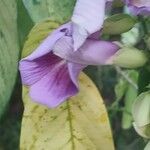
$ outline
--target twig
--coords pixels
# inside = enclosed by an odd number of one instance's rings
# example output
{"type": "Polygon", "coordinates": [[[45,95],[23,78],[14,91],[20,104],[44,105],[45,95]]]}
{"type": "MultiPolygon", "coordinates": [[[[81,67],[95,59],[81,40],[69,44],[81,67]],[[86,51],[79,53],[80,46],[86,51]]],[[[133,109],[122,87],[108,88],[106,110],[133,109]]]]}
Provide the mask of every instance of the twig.
{"type": "Polygon", "coordinates": [[[125,78],[123,79],[127,79],[125,80],[132,85],[137,91],[138,89],[138,87],[136,83],[134,83],[134,82],[126,73],[122,71],[120,67],[116,67],[117,72],[123,76],[125,78]]]}

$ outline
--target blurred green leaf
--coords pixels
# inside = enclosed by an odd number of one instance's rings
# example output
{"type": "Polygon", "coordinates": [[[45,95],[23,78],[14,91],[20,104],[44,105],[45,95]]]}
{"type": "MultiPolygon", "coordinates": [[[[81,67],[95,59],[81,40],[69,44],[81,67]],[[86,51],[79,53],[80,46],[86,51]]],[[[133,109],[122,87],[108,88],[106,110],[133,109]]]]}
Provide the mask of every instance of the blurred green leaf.
{"type": "Polygon", "coordinates": [[[17,72],[17,67],[19,52],[19,45],[17,27],[17,5],[16,0],[1,0],[0,3],[0,118],[3,113],[7,105],[9,100],[15,83],[17,72]]]}
{"type": "MultiPolygon", "coordinates": [[[[128,83],[128,87],[125,95],[124,102],[125,104],[123,113],[122,118],[122,128],[125,129],[129,129],[132,125],[133,119],[132,114],[132,110],[133,104],[136,99],[138,93],[138,89],[136,89],[133,85],[129,84],[128,83]]],[[[135,83],[137,83],[138,79],[138,72],[136,71],[129,71],[128,74],[129,78],[135,83]]]]}
{"type": "Polygon", "coordinates": [[[114,35],[123,33],[128,31],[134,26],[136,22],[135,18],[132,17],[126,14],[116,14],[114,15],[113,15],[107,18],[104,22],[103,30],[103,34],[109,34],[114,35]]]}
{"type": "Polygon", "coordinates": [[[118,74],[119,72],[121,76],[119,76],[118,80],[119,80],[115,87],[116,100],[113,104],[112,107],[119,107],[117,108],[118,110],[120,106],[119,106],[120,100],[123,100],[124,102],[124,107],[121,121],[122,120],[121,124],[123,129],[129,129],[132,125],[132,113],[131,115],[133,103],[135,100],[137,96],[138,92],[138,88],[136,86],[138,78],[138,72],[134,70],[129,70],[125,71],[118,69],[117,68],[118,74]]]}
{"type": "Polygon", "coordinates": [[[34,24],[27,11],[26,8],[25,8],[23,3],[22,0],[17,0],[17,4],[18,14],[17,18],[18,26],[18,30],[19,36],[20,46],[22,47],[26,37],[33,26],[34,24]]]}
{"type": "Polygon", "coordinates": [[[50,18],[52,22],[53,21],[56,21],[60,23],[63,23],[69,20],[71,16],[74,6],[75,0],[23,0],[23,2],[29,13],[31,17],[34,22],[38,22],[46,18],[50,18]]]}
{"type": "Polygon", "coordinates": [[[150,124],[149,124],[142,126],[138,126],[134,121],[133,126],[134,124],[134,128],[139,135],[146,139],[150,139],[150,124]]]}
{"type": "Polygon", "coordinates": [[[136,24],[132,29],[127,32],[122,34],[121,36],[121,40],[123,44],[124,45],[129,46],[133,46],[137,44],[140,40],[141,39],[139,29],[139,24],[136,24]]]}

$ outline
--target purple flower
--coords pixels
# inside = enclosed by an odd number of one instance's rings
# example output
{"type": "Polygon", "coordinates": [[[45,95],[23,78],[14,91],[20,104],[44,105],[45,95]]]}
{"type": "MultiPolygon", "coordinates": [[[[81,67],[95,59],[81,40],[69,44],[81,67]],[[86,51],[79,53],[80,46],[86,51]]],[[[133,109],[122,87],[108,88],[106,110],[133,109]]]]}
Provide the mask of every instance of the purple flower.
{"type": "Polygon", "coordinates": [[[20,69],[23,84],[29,86],[30,90],[30,95],[32,99],[37,102],[48,106],[49,107],[54,107],[58,105],[70,97],[75,95],[79,92],[77,79],[80,71],[88,65],[104,65],[108,63],[112,56],[116,53],[118,49],[117,45],[111,42],[104,41],[100,41],[96,39],[97,33],[90,36],[80,48],[75,52],[73,48],[72,31],[72,23],[68,23],[63,25],[48,36],[39,46],[33,53],[20,61],[19,69],[20,69]]]}
{"type": "Polygon", "coordinates": [[[107,1],[108,3],[112,1],[113,0],[77,0],[74,10],[72,18],[73,26],[73,33],[74,49],[77,50],[85,41],[88,36],[95,32],[100,30],[102,27],[105,15],[105,9],[107,1]]]}
{"type": "Polygon", "coordinates": [[[133,14],[138,15],[140,14],[145,15],[150,15],[150,0],[124,0],[127,5],[133,14]]]}

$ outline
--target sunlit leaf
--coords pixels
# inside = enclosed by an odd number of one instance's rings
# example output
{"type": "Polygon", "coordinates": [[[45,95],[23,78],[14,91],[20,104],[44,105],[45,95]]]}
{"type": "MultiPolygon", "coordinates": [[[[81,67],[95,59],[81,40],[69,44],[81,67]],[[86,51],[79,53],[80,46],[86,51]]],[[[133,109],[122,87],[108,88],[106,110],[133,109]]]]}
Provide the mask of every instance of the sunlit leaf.
{"type": "Polygon", "coordinates": [[[122,34],[121,36],[121,40],[123,44],[124,45],[129,46],[133,46],[137,44],[140,40],[140,37],[139,24],[136,24],[132,29],[127,32],[122,34]]]}
{"type": "Polygon", "coordinates": [[[115,87],[116,101],[113,103],[119,105],[120,100],[123,100],[124,102],[124,107],[122,116],[122,120],[121,124],[123,129],[130,129],[128,128],[132,127],[133,118],[132,115],[132,110],[133,104],[136,99],[138,92],[137,84],[138,76],[138,72],[134,70],[125,70],[127,71],[120,70],[123,72],[120,72],[121,76],[119,76],[119,80],[115,87]]]}
{"type": "Polygon", "coordinates": [[[23,92],[23,96],[25,107],[23,118],[22,126],[21,139],[21,149],[30,149],[34,150],[41,149],[48,149],[59,150],[57,149],[66,150],[88,150],[86,149],[93,150],[114,150],[111,132],[110,128],[107,114],[102,98],[101,98],[97,89],[90,79],[83,73],[80,77],[80,93],[76,96],[71,98],[66,102],[60,106],[54,109],[49,109],[45,107],[32,102],[28,95],[28,89],[24,88],[23,92]]]}
{"type": "Polygon", "coordinates": [[[56,21],[62,23],[63,23],[69,20],[72,13],[75,1],[76,0],[23,0],[24,4],[28,11],[30,15],[34,22],[38,22],[44,19],[49,17],[51,20],[56,21]]]}
{"type": "Polygon", "coordinates": [[[16,0],[1,0],[0,3],[0,116],[1,116],[10,98],[14,85],[16,79],[17,71],[17,65],[19,50],[18,36],[17,27],[17,11],[16,0]]]}
{"type": "Polygon", "coordinates": [[[142,93],[137,97],[135,102],[133,106],[133,113],[132,111],[134,119],[134,120],[137,126],[144,126],[148,124],[150,124],[150,91],[146,91],[148,92],[144,92],[142,93]]]}
{"type": "Polygon", "coordinates": [[[17,18],[18,24],[18,30],[19,36],[20,46],[22,47],[24,43],[26,37],[33,26],[34,24],[27,11],[22,1],[23,0],[17,0],[17,4],[18,8],[17,6],[18,12],[17,18]]]}

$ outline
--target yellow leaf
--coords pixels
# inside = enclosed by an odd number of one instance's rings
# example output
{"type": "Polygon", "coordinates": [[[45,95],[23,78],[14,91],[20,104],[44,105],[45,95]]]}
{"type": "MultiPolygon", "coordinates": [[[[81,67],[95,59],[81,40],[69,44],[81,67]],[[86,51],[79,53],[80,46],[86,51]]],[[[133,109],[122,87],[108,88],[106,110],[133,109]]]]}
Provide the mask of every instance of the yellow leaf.
{"type": "Polygon", "coordinates": [[[22,124],[20,149],[23,150],[114,150],[114,148],[111,131],[108,118],[106,109],[102,99],[97,89],[90,79],[86,75],[82,73],[79,80],[80,82],[80,92],[78,95],[71,98],[66,102],[58,107],[53,109],[49,109],[41,105],[35,103],[31,101],[30,97],[28,95],[28,89],[24,86],[23,92],[23,96],[25,107],[22,124]]]}

